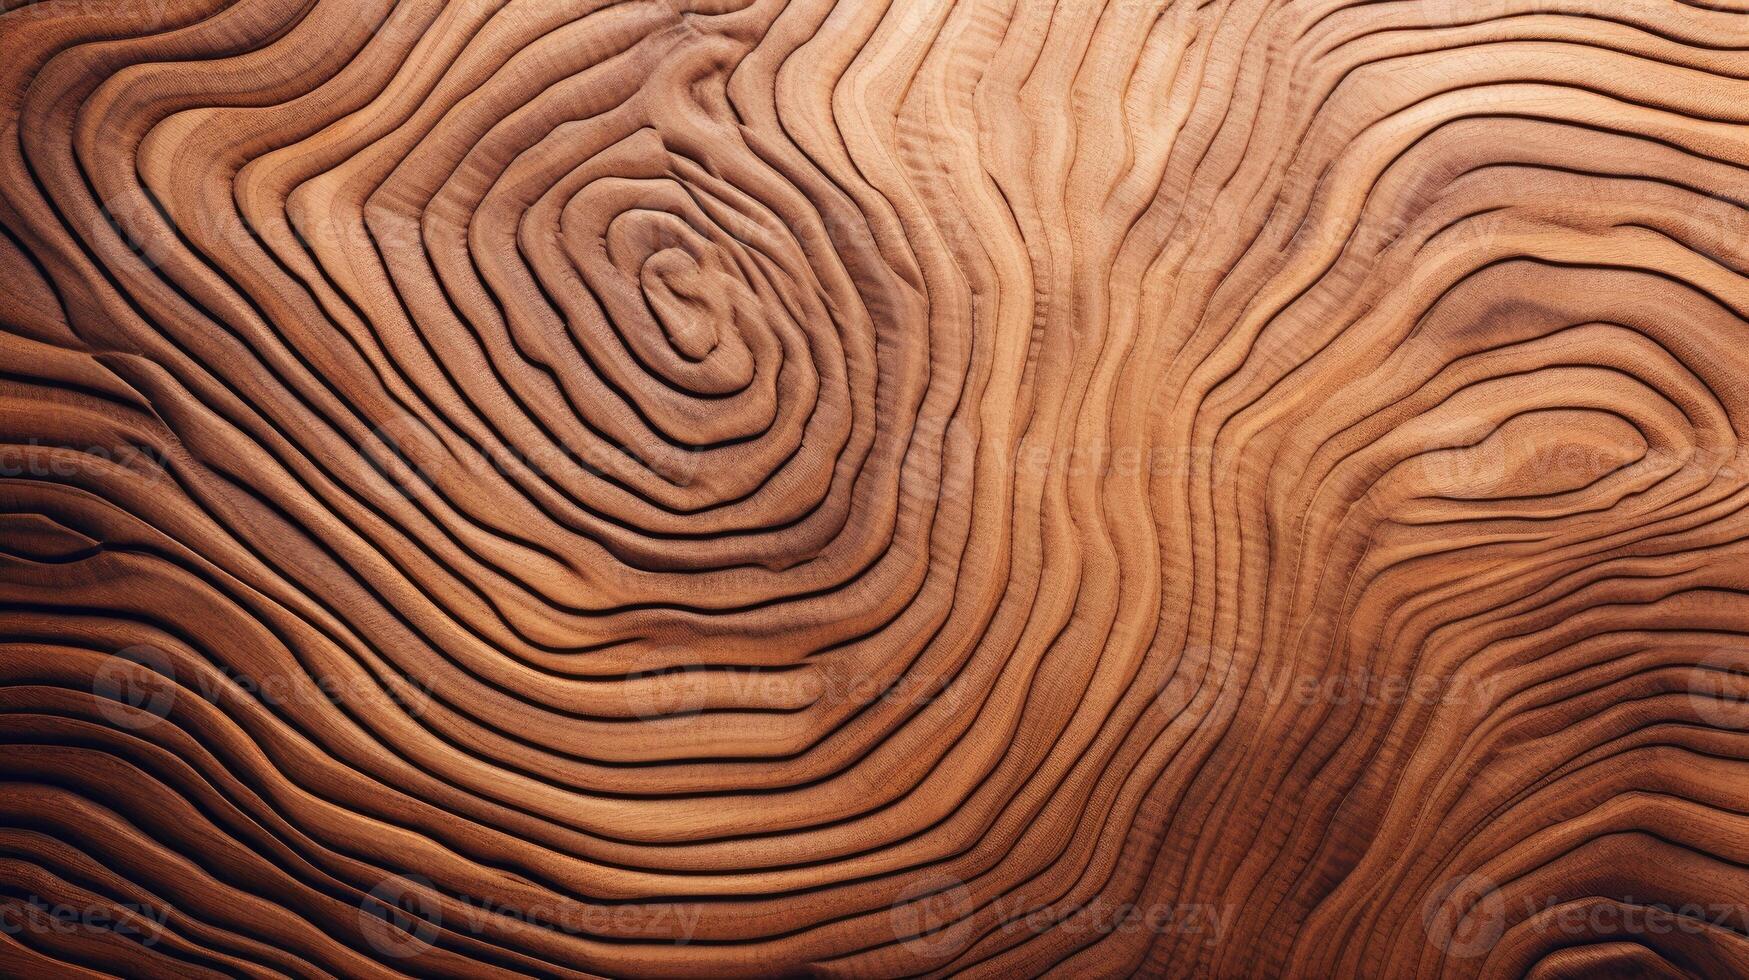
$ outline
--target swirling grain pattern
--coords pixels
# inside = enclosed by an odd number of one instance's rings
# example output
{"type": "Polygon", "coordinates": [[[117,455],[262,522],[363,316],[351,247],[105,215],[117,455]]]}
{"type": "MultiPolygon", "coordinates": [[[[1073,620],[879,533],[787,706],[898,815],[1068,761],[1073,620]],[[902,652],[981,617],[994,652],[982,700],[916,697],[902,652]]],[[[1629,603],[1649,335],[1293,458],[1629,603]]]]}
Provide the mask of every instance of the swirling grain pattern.
{"type": "Polygon", "coordinates": [[[0,975],[32,977],[620,976],[1725,977],[1749,975],[1749,458],[1735,426],[1749,423],[1749,1],[1711,0],[0,0],[0,975]]]}

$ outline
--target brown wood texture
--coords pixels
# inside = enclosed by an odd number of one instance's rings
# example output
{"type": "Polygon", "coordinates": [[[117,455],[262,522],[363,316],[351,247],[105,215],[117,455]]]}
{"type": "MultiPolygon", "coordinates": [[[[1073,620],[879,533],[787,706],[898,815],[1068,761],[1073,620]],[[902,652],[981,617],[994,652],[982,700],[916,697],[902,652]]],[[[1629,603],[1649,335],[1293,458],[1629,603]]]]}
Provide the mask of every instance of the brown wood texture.
{"type": "Polygon", "coordinates": [[[1749,975],[1749,470],[1737,425],[1749,424],[1749,0],[0,0],[0,975],[37,977],[604,976],[1730,977],[1749,975]]]}

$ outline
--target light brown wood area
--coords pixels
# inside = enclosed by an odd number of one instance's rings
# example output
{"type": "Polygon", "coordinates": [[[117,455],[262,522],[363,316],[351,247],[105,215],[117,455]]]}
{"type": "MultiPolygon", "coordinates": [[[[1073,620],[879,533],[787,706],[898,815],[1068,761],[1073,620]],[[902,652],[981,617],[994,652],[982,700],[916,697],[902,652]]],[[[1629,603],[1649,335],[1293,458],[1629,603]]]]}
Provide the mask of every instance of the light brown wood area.
{"type": "Polygon", "coordinates": [[[1749,975],[1749,80],[1749,0],[0,0],[0,975],[27,977],[585,976],[1736,977],[1749,975]]]}

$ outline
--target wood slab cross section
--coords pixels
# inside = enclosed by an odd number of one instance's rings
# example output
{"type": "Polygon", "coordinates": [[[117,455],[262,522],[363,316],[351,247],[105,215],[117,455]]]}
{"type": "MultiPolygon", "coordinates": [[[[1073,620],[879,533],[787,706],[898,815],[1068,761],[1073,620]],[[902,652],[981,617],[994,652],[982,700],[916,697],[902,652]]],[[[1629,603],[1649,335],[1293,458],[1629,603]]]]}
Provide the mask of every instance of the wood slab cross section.
{"type": "Polygon", "coordinates": [[[0,0],[0,977],[57,977],[1683,977],[1749,977],[1749,0],[0,0]]]}

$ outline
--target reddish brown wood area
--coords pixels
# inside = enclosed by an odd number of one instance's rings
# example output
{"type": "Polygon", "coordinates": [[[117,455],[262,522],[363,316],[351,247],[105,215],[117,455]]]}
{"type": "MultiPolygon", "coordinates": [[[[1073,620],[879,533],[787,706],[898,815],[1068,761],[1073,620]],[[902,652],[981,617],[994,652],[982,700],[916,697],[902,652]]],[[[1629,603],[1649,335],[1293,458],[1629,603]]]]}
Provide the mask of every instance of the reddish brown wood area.
{"type": "Polygon", "coordinates": [[[28,977],[628,976],[1729,977],[1749,975],[1749,455],[1749,0],[0,0],[0,975],[28,977]]]}

